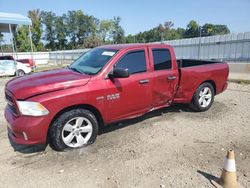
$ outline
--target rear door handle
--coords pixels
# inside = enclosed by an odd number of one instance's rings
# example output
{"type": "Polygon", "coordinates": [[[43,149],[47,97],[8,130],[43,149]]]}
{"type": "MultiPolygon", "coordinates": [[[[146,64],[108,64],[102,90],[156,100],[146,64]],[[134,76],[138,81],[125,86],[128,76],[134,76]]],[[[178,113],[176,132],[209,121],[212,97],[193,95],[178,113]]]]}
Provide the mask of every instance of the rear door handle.
{"type": "Polygon", "coordinates": [[[175,80],[176,78],[176,76],[168,76],[167,79],[170,80],[175,80]]]}
{"type": "Polygon", "coordinates": [[[149,83],[149,80],[147,79],[143,79],[145,80],[140,80],[139,83],[141,84],[145,84],[149,83]]]}

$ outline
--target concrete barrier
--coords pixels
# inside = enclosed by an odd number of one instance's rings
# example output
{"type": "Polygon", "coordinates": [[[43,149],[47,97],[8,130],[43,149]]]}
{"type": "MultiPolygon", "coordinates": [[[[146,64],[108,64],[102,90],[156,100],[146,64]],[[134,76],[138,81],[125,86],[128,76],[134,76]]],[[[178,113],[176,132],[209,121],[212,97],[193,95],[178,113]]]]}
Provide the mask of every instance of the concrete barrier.
{"type": "Polygon", "coordinates": [[[249,80],[250,82],[250,63],[240,63],[234,62],[236,63],[228,63],[230,72],[229,75],[229,79],[240,80],[249,80]]]}
{"type": "Polygon", "coordinates": [[[250,63],[228,63],[230,68],[230,71],[236,73],[243,73],[250,74],[250,63]]]}

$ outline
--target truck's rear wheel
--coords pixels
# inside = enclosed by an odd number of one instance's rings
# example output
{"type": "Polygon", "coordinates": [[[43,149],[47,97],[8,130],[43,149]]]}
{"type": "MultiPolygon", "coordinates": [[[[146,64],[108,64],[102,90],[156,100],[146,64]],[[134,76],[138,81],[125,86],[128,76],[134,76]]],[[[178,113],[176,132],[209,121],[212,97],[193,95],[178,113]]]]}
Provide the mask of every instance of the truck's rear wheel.
{"type": "Polygon", "coordinates": [[[58,151],[61,151],[67,148],[77,148],[85,146],[94,143],[98,134],[98,123],[93,113],[88,110],[82,109],[74,109],[64,113],[57,118],[51,126],[49,130],[49,140],[50,146],[54,149],[58,151]]]}
{"type": "Polygon", "coordinates": [[[214,89],[212,85],[210,83],[206,82],[206,83],[201,84],[197,89],[194,95],[192,100],[191,107],[196,111],[200,112],[205,111],[209,109],[213,103],[214,99],[214,89]]]}

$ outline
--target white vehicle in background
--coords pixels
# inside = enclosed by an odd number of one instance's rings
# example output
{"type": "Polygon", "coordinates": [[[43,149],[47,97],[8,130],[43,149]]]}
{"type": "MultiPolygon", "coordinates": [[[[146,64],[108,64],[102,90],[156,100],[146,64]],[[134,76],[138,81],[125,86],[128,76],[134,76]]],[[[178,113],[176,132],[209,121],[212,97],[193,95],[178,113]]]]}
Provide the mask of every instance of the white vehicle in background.
{"type": "Polygon", "coordinates": [[[2,58],[5,56],[0,57],[0,76],[25,76],[23,75],[28,74],[32,71],[31,66],[30,68],[28,64],[21,63],[17,61],[13,60],[9,60],[5,58],[2,58]]]}

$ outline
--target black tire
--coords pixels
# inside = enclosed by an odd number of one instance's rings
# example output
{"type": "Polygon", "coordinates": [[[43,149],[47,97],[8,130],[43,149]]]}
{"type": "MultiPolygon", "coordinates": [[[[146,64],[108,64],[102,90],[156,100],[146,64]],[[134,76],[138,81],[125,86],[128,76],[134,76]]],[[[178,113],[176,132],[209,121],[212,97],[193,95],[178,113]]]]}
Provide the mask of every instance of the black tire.
{"type": "MultiPolygon", "coordinates": [[[[193,110],[199,112],[207,111],[211,106],[213,104],[214,98],[214,89],[212,85],[210,83],[206,82],[202,84],[197,88],[197,89],[194,94],[192,100],[191,105],[190,105],[193,110]],[[205,93],[205,88],[209,88],[211,96],[211,101],[207,100],[207,102],[204,106],[204,104],[199,102],[200,97],[201,99],[200,93],[204,91],[205,93]]],[[[209,92],[208,93],[209,95],[209,92]]],[[[206,100],[206,97],[205,98],[206,100]]]]}
{"type": "Polygon", "coordinates": [[[51,148],[57,151],[62,151],[67,148],[70,149],[77,148],[75,147],[71,147],[65,144],[63,140],[63,129],[67,122],[71,121],[72,119],[82,117],[87,119],[92,125],[92,133],[88,141],[83,145],[78,147],[81,147],[89,145],[95,142],[96,138],[98,134],[98,122],[96,118],[92,112],[88,110],[82,109],[73,109],[62,114],[56,119],[50,127],[49,129],[48,136],[49,146],[50,144],[51,148]]]}
{"type": "Polygon", "coordinates": [[[17,70],[16,72],[16,76],[21,77],[19,76],[24,76],[25,74],[26,73],[22,70],[17,70]]]}

